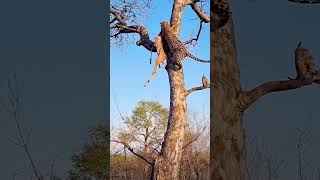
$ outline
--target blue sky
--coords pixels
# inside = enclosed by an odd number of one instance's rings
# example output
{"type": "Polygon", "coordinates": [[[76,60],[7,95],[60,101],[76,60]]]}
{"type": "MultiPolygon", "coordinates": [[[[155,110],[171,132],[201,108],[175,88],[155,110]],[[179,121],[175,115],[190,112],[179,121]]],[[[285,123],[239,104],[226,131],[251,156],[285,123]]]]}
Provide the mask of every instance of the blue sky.
{"type": "MultiPolygon", "coordinates": [[[[168,76],[163,66],[159,69],[147,87],[144,87],[144,83],[150,75],[152,71],[156,55],[154,52],[152,64],[149,64],[150,52],[133,44],[127,48],[120,49],[115,47],[111,47],[110,58],[110,113],[111,125],[119,125],[120,117],[115,104],[115,99],[118,104],[122,113],[129,116],[139,101],[144,100],[154,100],[159,101],[164,106],[169,107],[169,87],[168,76]]],[[[147,28],[152,39],[160,32],[160,22],[170,20],[172,6],[172,2],[168,1],[166,3],[154,4],[149,17],[140,23],[147,28]]],[[[192,87],[201,85],[201,80],[202,74],[210,78],[210,66],[206,63],[202,63],[186,58],[184,62],[184,69],[186,88],[188,89],[192,87]]],[[[191,38],[196,37],[199,25],[199,19],[195,19],[196,16],[190,7],[186,7],[182,20],[182,26],[180,36],[180,40],[185,41],[191,38]]],[[[190,52],[199,58],[209,60],[210,54],[210,31],[209,24],[204,24],[197,46],[188,46],[190,52]]],[[[209,114],[210,102],[209,98],[210,94],[209,89],[195,92],[188,96],[188,108],[198,112],[204,112],[209,114]]],[[[209,4],[203,9],[209,13],[209,4]]],[[[136,40],[139,38],[137,34],[136,40]]]]}

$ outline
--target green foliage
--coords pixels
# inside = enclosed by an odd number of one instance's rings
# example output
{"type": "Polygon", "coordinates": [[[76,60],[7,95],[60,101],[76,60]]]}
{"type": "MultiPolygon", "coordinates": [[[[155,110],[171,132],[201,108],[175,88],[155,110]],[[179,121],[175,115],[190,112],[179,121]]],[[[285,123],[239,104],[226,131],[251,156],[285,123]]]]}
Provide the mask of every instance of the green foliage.
{"type": "Polygon", "coordinates": [[[101,123],[97,127],[89,129],[89,142],[83,144],[79,152],[75,153],[71,158],[72,163],[73,167],[69,174],[69,180],[88,180],[92,179],[103,180],[107,179],[108,171],[109,158],[109,154],[107,152],[109,148],[108,143],[109,139],[108,134],[108,130],[106,124],[101,123]]]}
{"type": "Polygon", "coordinates": [[[126,117],[125,122],[124,122],[127,128],[126,130],[122,130],[118,135],[118,139],[122,142],[130,143],[135,142],[143,142],[141,147],[144,151],[148,150],[146,148],[150,149],[154,149],[158,147],[161,140],[165,131],[166,125],[168,118],[168,109],[164,107],[159,103],[155,101],[140,101],[137,106],[132,112],[131,117],[126,117]]]}
{"type": "MultiPolygon", "coordinates": [[[[108,179],[107,175],[109,160],[110,162],[110,157],[108,152],[109,146],[108,144],[109,140],[109,132],[106,125],[102,123],[93,128],[89,129],[89,141],[81,146],[81,149],[71,157],[72,164],[72,168],[69,172],[69,180],[91,180],[93,179],[102,180],[108,179]]],[[[156,101],[142,101],[138,103],[138,105],[132,112],[132,116],[126,118],[124,122],[128,129],[120,131],[117,135],[118,141],[130,144],[130,143],[135,142],[140,139],[146,140],[144,144],[139,147],[149,148],[153,147],[163,136],[163,135],[168,117],[168,110],[156,101]]],[[[135,161],[132,157],[128,156],[126,161],[124,154],[113,155],[111,159],[111,165],[118,168],[113,171],[125,170],[127,168],[124,164],[135,161]]],[[[138,164],[141,164],[140,160],[138,164]]]]}

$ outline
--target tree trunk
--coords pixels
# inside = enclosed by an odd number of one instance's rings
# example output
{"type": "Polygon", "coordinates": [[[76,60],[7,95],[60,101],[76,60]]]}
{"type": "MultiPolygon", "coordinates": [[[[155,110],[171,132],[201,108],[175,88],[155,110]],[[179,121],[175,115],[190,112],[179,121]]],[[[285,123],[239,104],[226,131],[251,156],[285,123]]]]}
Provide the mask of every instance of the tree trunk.
{"type": "MultiPolygon", "coordinates": [[[[270,81],[256,87],[249,91],[242,91],[241,87],[239,67],[237,61],[237,56],[234,33],[234,28],[231,10],[228,0],[214,0],[211,4],[211,18],[214,20],[211,23],[211,39],[210,56],[213,61],[210,66],[211,68],[211,112],[210,116],[211,120],[211,137],[210,141],[211,153],[210,159],[211,163],[211,179],[218,180],[244,180],[246,175],[246,160],[245,137],[243,118],[244,111],[260,98],[269,93],[295,89],[310,85],[318,82],[317,76],[312,77],[312,79],[301,80],[297,79],[274,81],[270,81]]],[[[296,3],[305,3],[307,2],[297,0],[296,3]]]]}
{"type": "MultiPolygon", "coordinates": [[[[177,180],[179,175],[179,167],[182,154],[182,150],[184,139],[185,128],[186,122],[186,103],[185,84],[184,80],[183,67],[178,71],[174,71],[171,67],[166,68],[168,74],[170,87],[170,105],[168,121],[167,126],[167,130],[164,137],[164,141],[162,147],[159,157],[155,160],[151,179],[164,180],[177,180]]],[[[184,0],[176,0],[173,2],[173,6],[171,18],[171,26],[175,25],[174,26],[175,33],[179,36],[181,22],[181,18],[183,10],[185,6],[184,0]]]]}
{"type": "Polygon", "coordinates": [[[239,69],[237,62],[236,50],[232,16],[225,25],[218,29],[214,30],[214,23],[211,23],[211,55],[213,62],[211,65],[211,99],[210,103],[211,107],[211,138],[210,142],[211,150],[211,179],[218,180],[244,180],[245,176],[245,139],[243,123],[243,110],[238,106],[239,102],[238,98],[241,93],[241,89],[239,69]]]}

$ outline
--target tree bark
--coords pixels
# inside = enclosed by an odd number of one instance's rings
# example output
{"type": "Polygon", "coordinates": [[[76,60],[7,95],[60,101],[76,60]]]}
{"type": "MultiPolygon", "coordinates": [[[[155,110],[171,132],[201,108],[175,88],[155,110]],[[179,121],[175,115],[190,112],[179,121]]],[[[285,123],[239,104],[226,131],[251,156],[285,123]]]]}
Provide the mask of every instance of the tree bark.
{"type": "MultiPolygon", "coordinates": [[[[167,126],[167,130],[164,137],[164,141],[162,147],[159,157],[155,160],[153,168],[151,179],[155,180],[177,180],[179,173],[179,167],[182,154],[182,150],[184,139],[185,128],[186,122],[186,110],[187,102],[186,104],[185,84],[184,80],[183,67],[178,71],[175,71],[168,66],[166,69],[168,74],[170,87],[170,105],[168,122],[167,126]]],[[[186,5],[184,0],[175,0],[173,3],[172,15],[170,25],[174,26],[174,30],[177,36],[179,36],[181,21],[182,13],[185,6],[186,5]]]]}
{"type": "Polygon", "coordinates": [[[218,180],[243,180],[245,176],[245,138],[243,124],[243,113],[238,105],[238,98],[241,88],[239,74],[239,68],[236,59],[236,51],[234,37],[233,23],[231,18],[224,27],[216,31],[211,31],[211,57],[213,57],[213,63],[211,63],[211,114],[211,140],[210,144],[211,150],[211,179],[218,180]]]}

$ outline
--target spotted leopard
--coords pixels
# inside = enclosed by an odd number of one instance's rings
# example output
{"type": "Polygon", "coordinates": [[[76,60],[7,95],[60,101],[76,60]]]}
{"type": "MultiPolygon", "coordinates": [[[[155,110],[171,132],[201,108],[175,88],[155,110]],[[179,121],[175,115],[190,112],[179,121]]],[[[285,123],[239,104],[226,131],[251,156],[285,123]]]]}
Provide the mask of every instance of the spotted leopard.
{"type": "Polygon", "coordinates": [[[168,48],[172,54],[174,63],[178,63],[180,66],[177,70],[181,69],[182,60],[186,57],[188,56],[190,58],[200,62],[206,63],[210,63],[210,61],[200,59],[196,57],[189,53],[188,49],[185,46],[177,37],[174,32],[172,28],[169,24],[168,22],[161,22],[161,27],[162,37],[166,42],[168,46],[168,48]]]}

